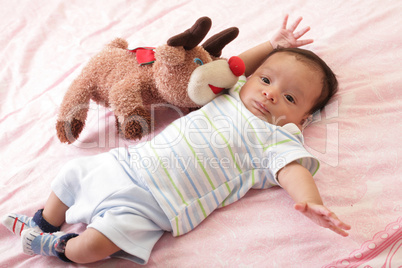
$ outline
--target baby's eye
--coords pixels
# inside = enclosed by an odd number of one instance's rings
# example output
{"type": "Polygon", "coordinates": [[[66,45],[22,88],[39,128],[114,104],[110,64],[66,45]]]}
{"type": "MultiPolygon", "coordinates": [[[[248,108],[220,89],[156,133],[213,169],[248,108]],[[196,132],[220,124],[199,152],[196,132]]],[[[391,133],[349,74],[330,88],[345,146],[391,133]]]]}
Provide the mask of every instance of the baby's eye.
{"type": "Polygon", "coordinates": [[[295,102],[294,98],[290,95],[285,95],[286,98],[289,102],[294,103],[295,103],[295,102]]]}
{"type": "Polygon", "coordinates": [[[270,84],[270,80],[268,78],[264,77],[260,79],[263,80],[261,81],[269,85],[270,84]]]}

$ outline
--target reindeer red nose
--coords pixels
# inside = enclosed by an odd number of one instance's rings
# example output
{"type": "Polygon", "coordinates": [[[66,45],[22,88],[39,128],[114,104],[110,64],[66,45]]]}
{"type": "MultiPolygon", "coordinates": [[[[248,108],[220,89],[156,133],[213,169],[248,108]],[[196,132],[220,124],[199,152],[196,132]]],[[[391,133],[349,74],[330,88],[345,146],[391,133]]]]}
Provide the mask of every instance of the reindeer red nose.
{"type": "Polygon", "coordinates": [[[245,71],[245,65],[243,61],[240,57],[234,56],[230,58],[228,62],[229,64],[229,66],[232,72],[235,76],[241,76],[245,71]]]}

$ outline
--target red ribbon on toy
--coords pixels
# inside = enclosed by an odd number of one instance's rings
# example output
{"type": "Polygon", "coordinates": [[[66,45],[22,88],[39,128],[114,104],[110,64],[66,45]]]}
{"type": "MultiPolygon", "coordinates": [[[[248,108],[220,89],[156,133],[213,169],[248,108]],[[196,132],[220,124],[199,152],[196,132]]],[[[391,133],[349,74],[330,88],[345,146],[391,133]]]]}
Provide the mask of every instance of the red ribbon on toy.
{"type": "Polygon", "coordinates": [[[154,52],[155,47],[140,47],[133,49],[129,49],[129,51],[136,54],[137,61],[140,65],[141,66],[151,64],[155,61],[155,55],[154,57],[155,52],[155,50],[154,52]]]}

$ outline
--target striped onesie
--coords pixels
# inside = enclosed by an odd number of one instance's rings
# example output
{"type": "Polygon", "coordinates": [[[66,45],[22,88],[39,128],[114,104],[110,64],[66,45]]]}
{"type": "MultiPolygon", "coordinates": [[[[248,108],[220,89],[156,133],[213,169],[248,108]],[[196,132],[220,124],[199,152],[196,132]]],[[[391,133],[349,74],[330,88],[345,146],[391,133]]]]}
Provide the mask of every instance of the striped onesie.
{"type": "Polygon", "coordinates": [[[226,206],[240,199],[251,189],[264,189],[279,185],[276,175],[278,171],[286,165],[296,160],[305,167],[314,175],[318,169],[319,161],[303,148],[303,135],[295,124],[288,124],[282,127],[270,124],[260,119],[247,110],[240,100],[239,92],[246,79],[243,75],[239,80],[236,86],[229,90],[229,94],[221,95],[200,109],[176,120],[149,142],[139,144],[129,148],[130,160],[130,167],[138,171],[168,218],[172,227],[173,236],[182,235],[192,230],[217,208],[226,206]]]}

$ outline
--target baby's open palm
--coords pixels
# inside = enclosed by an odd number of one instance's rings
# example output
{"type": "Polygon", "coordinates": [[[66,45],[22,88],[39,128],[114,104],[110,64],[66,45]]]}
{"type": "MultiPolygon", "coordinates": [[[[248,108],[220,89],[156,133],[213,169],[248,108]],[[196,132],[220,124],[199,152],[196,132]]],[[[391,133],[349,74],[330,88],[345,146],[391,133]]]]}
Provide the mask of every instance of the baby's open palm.
{"type": "Polygon", "coordinates": [[[274,49],[282,47],[283,48],[293,48],[298,47],[312,43],[314,41],[311,39],[299,40],[300,36],[301,37],[310,30],[310,27],[306,27],[299,31],[295,33],[294,32],[303,18],[299,17],[291,26],[288,30],[287,27],[288,15],[286,15],[282,24],[282,26],[273,36],[270,41],[272,46],[274,49]]]}
{"type": "Polygon", "coordinates": [[[294,208],[303,214],[311,220],[317,224],[323,227],[328,228],[338,234],[344,236],[348,236],[348,233],[344,230],[350,230],[351,226],[341,221],[334,213],[324,206],[322,205],[311,203],[302,202],[294,205],[294,208]]]}

